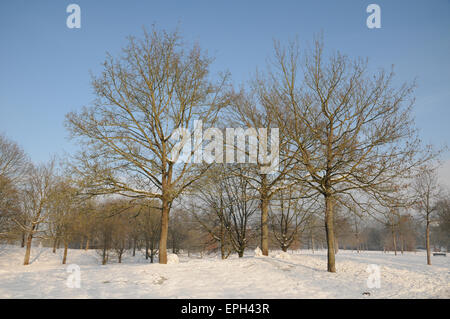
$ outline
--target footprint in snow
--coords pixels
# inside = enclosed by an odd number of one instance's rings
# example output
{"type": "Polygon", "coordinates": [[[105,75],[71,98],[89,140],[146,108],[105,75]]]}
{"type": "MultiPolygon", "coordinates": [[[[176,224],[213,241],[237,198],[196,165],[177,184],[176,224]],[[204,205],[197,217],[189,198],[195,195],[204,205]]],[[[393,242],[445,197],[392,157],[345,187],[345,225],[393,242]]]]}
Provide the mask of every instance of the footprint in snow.
{"type": "Polygon", "coordinates": [[[158,279],[153,281],[154,284],[161,285],[168,279],[162,276],[158,279]]]}

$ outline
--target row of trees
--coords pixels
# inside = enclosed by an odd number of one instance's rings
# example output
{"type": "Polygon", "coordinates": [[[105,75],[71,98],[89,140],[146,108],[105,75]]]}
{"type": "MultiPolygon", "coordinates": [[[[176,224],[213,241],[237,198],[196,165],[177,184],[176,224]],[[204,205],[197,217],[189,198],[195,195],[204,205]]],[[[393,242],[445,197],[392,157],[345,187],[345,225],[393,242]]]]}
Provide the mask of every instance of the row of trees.
{"type": "MultiPolygon", "coordinates": [[[[64,249],[62,264],[66,263],[68,248],[96,249],[105,265],[113,254],[120,263],[126,250],[133,256],[140,251],[153,263],[159,251],[161,207],[157,200],[132,199],[86,196],[67,175],[58,174],[53,161],[47,165],[33,167],[19,147],[2,136],[2,181],[12,181],[1,185],[1,220],[2,238],[11,241],[20,240],[25,248],[24,265],[29,263],[32,240],[36,238],[53,246],[53,252],[62,245],[64,249]],[[7,165],[15,166],[13,171],[7,165]]],[[[233,252],[242,257],[246,249],[257,247],[262,225],[258,219],[260,197],[248,181],[248,165],[219,165],[211,168],[199,184],[176,203],[169,225],[168,243],[173,252],[205,252],[218,251],[224,260],[233,252]]],[[[335,229],[335,254],[341,248],[359,251],[369,249],[389,251],[413,251],[422,242],[428,242],[430,230],[435,234],[431,243],[436,248],[449,245],[449,200],[439,199],[436,179],[427,170],[427,175],[420,175],[415,184],[417,191],[426,184],[429,191],[415,194],[424,201],[416,203],[418,209],[427,199],[431,208],[415,210],[413,216],[403,209],[399,211],[392,210],[375,224],[356,214],[354,210],[341,205],[335,207],[334,223],[335,229]]],[[[278,191],[271,201],[268,213],[269,237],[269,247],[283,250],[303,248],[314,249],[326,247],[326,232],[320,220],[321,205],[316,198],[303,196],[292,185],[278,191]]]]}
{"type": "MultiPolygon", "coordinates": [[[[92,105],[67,115],[66,125],[73,138],[81,142],[82,150],[70,161],[69,172],[71,183],[54,208],[44,211],[66,213],[73,207],[87,206],[85,198],[121,196],[135,203],[150,203],[160,211],[159,236],[159,263],[166,263],[170,224],[169,216],[172,209],[194,213],[195,219],[215,242],[220,243],[222,257],[235,250],[241,256],[248,244],[248,234],[259,234],[262,253],[268,255],[271,235],[284,251],[307,231],[313,232],[314,227],[324,230],[328,252],[328,271],[335,272],[335,254],[338,249],[339,210],[347,210],[361,220],[370,215],[391,216],[390,226],[398,224],[392,216],[399,216],[399,210],[414,207],[425,213],[428,233],[436,203],[429,201],[421,202],[426,193],[420,191],[419,182],[430,170],[426,168],[438,155],[420,143],[411,114],[413,103],[413,85],[394,86],[393,72],[371,72],[366,60],[350,58],[338,52],[327,55],[320,39],[314,41],[313,49],[301,52],[296,41],[285,47],[275,42],[274,57],[263,72],[257,72],[250,81],[237,90],[231,85],[229,73],[214,75],[210,72],[211,59],[197,46],[184,46],[178,32],[159,31],[155,28],[141,39],[131,38],[118,59],[108,54],[102,73],[92,78],[92,85],[97,98],[92,105]],[[240,137],[224,147],[214,149],[211,154],[216,160],[197,163],[198,150],[208,146],[207,139],[200,143],[194,135],[193,148],[184,163],[177,161],[181,153],[176,129],[192,130],[195,120],[216,129],[210,140],[226,135],[225,127],[245,127],[244,135],[249,135],[252,129],[278,130],[278,138],[269,141],[260,135],[256,136],[258,157],[251,157],[254,146],[250,140],[242,148],[240,137]],[[247,163],[230,164],[234,158],[224,160],[221,156],[231,151],[240,153],[247,163]],[[257,216],[260,220],[257,227],[248,221],[257,216]],[[271,157],[261,145],[271,148],[271,157]],[[268,168],[279,168],[271,173],[268,168]]],[[[39,221],[44,220],[42,209],[52,186],[51,165],[35,169],[38,176],[30,193],[37,192],[42,201],[29,200],[28,209],[35,212],[32,219],[20,223],[29,239],[38,231],[39,221]]]]}

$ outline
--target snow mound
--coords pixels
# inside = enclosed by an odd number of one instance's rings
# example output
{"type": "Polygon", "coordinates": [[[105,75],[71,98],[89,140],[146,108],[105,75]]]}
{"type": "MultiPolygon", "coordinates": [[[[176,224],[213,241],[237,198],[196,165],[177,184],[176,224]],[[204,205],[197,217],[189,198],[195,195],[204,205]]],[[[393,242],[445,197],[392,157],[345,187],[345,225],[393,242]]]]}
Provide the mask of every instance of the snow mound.
{"type": "Polygon", "coordinates": [[[175,254],[168,254],[167,259],[167,264],[179,264],[179,259],[177,255],[175,254]]]}
{"type": "Polygon", "coordinates": [[[255,254],[255,257],[262,257],[263,255],[262,251],[259,247],[259,246],[254,250],[255,254]]]}
{"type": "Polygon", "coordinates": [[[289,260],[291,259],[291,255],[289,253],[281,251],[281,252],[276,255],[275,258],[280,259],[289,260]]]}

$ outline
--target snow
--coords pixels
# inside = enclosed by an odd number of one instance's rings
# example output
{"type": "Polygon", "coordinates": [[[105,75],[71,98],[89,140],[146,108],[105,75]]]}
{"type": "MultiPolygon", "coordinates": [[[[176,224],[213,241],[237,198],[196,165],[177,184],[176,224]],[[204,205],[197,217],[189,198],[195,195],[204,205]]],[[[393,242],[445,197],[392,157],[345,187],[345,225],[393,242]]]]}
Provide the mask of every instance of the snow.
{"type": "Polygon", "coordinates": [[[282,252],[280,252],[274,256],[276,257],[274,258],[280,259],[289,260],[291,259],[291,255],[289,253],[281,251],[282,252]]]}
{"type": "Polygon", "coordinates": [[[259,247],[255,247],[257,248],[254,250],[255,257],[262,257],[263,255],[262,251],[259,247]]]}
{"type": "Polygon", "coordinates": [[[175,254],[168,254],[167,259],[167,264],[177,264],[179,263],[179,259],[177,255],[175,254]]]}
{"type": "Polygon", "coordinates": [[[182,255],[176,256],[180,263],[170,263],[166,265],[151,264],[138,252],[135,257],[126,254],[121,265],[112,256],[109,264],[101,266],[100,257],[93,249],[88,251],[69,249],[67,265],[62,265],[62,248],[54,255],[49,247],[32,247],[31,264],[27,266],[22,265],[24,249],[19,247],[7,246],[0,248],[0,298],[7,298],[365,298],[450,298],[450,257],[432,257],[433,266],[427,266],[424,252],[400,254],[396,256],[379,252],[357,252],[340,250],[336,257],[337,273],[326,273],[326,251],[322,250],[314,253],[304,250],[285,253],[278,251],[271,251],[269,257],[260,258],[248,251],[243,259],[232,255],[225,261],[216,256],[199,257],[182,255]],[[369,271],[379,266],[380,282],[379,288],[368,285],[369,271]],[[67,285],[68,279],[79,268],[80,289],[75,285],[67,285]]]}

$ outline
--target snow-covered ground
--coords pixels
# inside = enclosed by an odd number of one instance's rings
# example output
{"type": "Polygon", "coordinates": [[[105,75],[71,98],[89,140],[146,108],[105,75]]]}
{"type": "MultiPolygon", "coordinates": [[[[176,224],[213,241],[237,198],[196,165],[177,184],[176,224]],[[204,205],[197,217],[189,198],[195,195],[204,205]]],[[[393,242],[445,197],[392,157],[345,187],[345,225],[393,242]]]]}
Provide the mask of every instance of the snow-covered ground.
{"type": "Polygon", "coordinates": [[[432,257],[433,266],[428,266],[423,252],[405,254],[396,256],[379,252],[365,252],[359,253],[341,250],[337,255],[337,273],[326,273],[326,252],[296,251],[287,255],[274,252],[268,257],[255,257],[253,252],[249,252],[247,257],[239,258],[233,256],[224,261],[217,257],[191,258],[181,254],[179,263],[165,265],[149,264],[140,252],[134,257],[126,255],[121,265],[114,260],[108,265],[102,266],[98,255],[95,251],[69,250],[68,265],[61,265],[61,249],[54,255],[49,248],[32,247],[31,265],[22,266],[24,248],[5,246],[0,248],[0,298],[450,298],[450,257],[432,257]],[[69,264],[76,264],[80,267],[81,288],[68,288],[67,278],[75,273],[66,272],[69,264]],[[378,265],[380,270],[380,288],[368,288],[367,280],[370,274],[367,269],[370,264],[378,265]]]}

